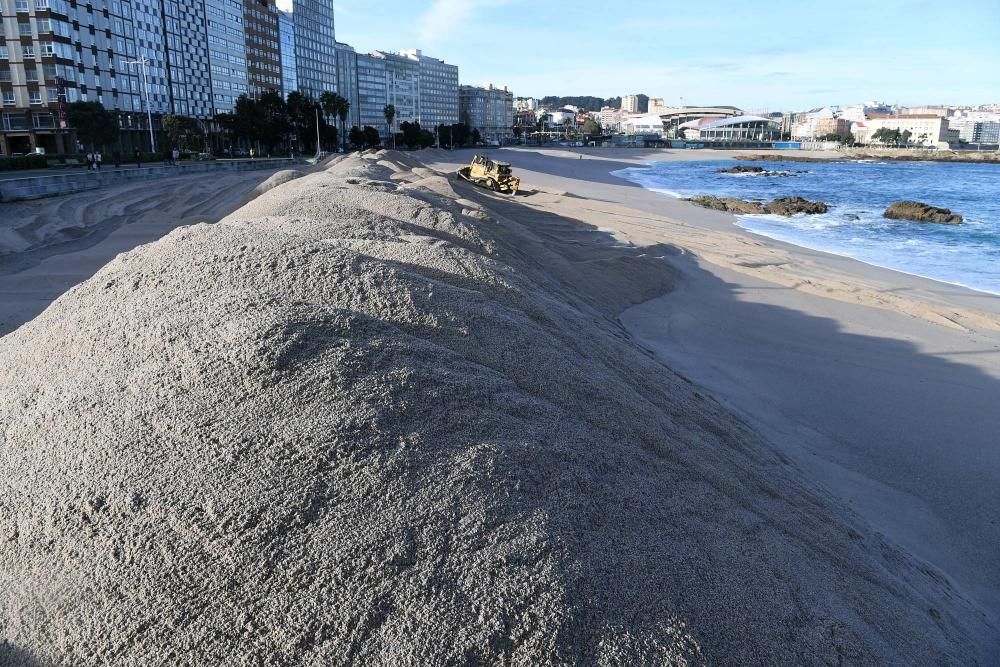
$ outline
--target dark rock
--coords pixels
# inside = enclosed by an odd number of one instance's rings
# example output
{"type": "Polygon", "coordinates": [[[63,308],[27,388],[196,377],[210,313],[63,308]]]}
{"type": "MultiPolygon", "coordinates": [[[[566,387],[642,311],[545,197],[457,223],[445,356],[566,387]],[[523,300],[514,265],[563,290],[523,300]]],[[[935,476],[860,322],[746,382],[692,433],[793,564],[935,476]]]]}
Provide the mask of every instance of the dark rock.
{"type": "Polygon", "coordinates": [[[776,199],[767,204],[755,201],[750,201],[734,198],[723,198],[712,196],[697,196],[687,200],[700,206],[715,210],[745,215],[765,214],[769,213],[784,216],[790,216],[801,213],[808,214],[819,214],[828,212],[828,206],[821,202],[814,202],[798,197],[776,199]]]}
{"type": "Polygon", "coordinates": [[[828,212],[829,208],[827,204],[820,202],[813,202],[800,197],[776,198],[765,207],[769,213],[785,216],[791,216],[797,214],[822,214],[828,212]]]}
{"type": "Polygon", "coordinates": [[[761,174],[765,173],[767,170],[761,167],[740,165],[728,168],[720,169],[718,173],[727,174],[745,174],[743,173],[761,174]]]}
{"type": "Polygon", "coordinates": [[[767,212],[763,204],[759,202],[754,202],[733,198],[721,198],[713,196],[697,196],[686,200],[709,209],[739,214],[762,214],[767,212]]]}
{"type": "Polygon", "coordinates": [[[861,217],[855,214],[848,214],[844,216],[846,220],[855,221],[859,221],[861,217]]]}
{"type": "Polygon", "coordinates": [[[889,219],[946,224],[961,224],[965,219],[960,215],[954,214],[948,209],[936,207],[919,202],[909,201],[900,201],[892,204],[884,213],[884,217],[889,219]]]}

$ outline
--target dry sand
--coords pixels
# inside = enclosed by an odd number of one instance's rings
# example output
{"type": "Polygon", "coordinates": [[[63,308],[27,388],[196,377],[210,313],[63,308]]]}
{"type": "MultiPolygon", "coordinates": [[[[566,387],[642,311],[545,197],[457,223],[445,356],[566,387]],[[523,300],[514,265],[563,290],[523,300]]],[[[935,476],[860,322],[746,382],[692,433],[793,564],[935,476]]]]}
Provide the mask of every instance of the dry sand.
{"type": "MultiPolygon", "coordinates": [[[[548,220],[562,220],[547,230],[552,237],[573,232],[582,221],[621,240],[668,256],[677,273],[676,287],[668,294],[625,311],[620,320],[644,347],[705,387],[758,428],[787,455],[882,532],[935,567],[984,608],[996,625],[1000,610],[1000,416],[1000,298],[759,237],[735,227],[735,218],[649,192],[611,175],[614,170],[655,159],[729,159],[732,152],[603,150],[563,151],[506,150],[495,156],[512,162],[527,182],[564,195],[541,193],[522,202],[548,220]]],[[[982,640],[991,665],[1000,653],[1000,632],[982,640]]],[[[443,168],[463,154],[438,153],[435,163],[443,168]]]]}
{"type": "Polygon", "coordinates": [[[343,159],[326,169],[272,189],[217,224],[180,227],[161,240],[120,256],[0,342],[0,660],[15,665],[882,664],[970,664],[987,661],[982,638],[993,631],[976,606],[934,569],[897,548],[824,491],[731,412],[637,346],[616,319],[619,311],[668,290],[681,273],[659,256],[672,249],[635,247],[555,213],[487,195],[390,154],[343,159]]]}
{"type": "Polygon", "coordinates": [[[34,201],[0,204],[0,335],[6,334],[38,314],[63,292],[86,279],[118,254],[159,238],[178,226],[200,222],[216,222],[255,195],[255,189],[299,172],[290,169],[277,172],[264,170],[252,172],[225,172],[208,176],[201,174],[141,182],[34,201]]]}

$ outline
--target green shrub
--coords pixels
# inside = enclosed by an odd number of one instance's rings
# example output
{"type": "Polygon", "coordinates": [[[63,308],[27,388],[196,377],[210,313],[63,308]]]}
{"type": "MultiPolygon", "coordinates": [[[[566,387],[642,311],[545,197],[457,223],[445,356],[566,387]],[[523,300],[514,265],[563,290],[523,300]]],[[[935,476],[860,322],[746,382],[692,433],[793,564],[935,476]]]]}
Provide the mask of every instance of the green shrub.
{"type": "Polygon", "coordinates": [[[15,157],[0,157],[0,171],[8,171],[34,169],[45,168],[47,165],[47,156],[35,154],[15,157]]]}

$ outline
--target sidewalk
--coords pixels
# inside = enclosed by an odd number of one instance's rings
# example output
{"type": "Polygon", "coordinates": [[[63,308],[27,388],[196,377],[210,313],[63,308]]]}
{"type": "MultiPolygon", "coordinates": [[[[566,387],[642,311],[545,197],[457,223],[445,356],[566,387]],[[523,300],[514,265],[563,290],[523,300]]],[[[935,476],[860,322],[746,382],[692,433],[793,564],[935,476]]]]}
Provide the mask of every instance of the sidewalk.
{"type": "MultiPolygon", "coordinates": [[[[6,181],[25,178],[87,173],[86,164],[76,167],[71,167],[0,171],[0,181],[6,181]]],[[[182,170],[188,165],[212,163],[232,163],[266,161],[280,160],[299,161],[299,158],[262,158],[252,161],[248,158],[241,158],[237,159],[221,159],[197,161],[181,161],[176,168],[182,170]]],[[[112,171],[135,170],[137,165],[133,162],[123,162],[120,167],[114,167],[113,163],[104,162],[100,171],[95,173],[102,173],[112,171]]],[[[143,162],[141,168],[171,167],[162,161],[156,162],[143,162]]]]}
{"type": "Polygon", "coordinates": [[[134,163],[117,168],[104,166],[100,171],[88,171],[86,167],[66,169],[27,170],[19,172],[4,172],[0,179],[0,202],[10,202],[65,195],[83,191],[92,190],[133,181],[159,179],[190,174],[289,168],[294,165],[305,164],[305,160],[288,158],[261,158],[257,159],[187,161],[174,166],[161,163],[146,163],[138,169],[134,163]]]}

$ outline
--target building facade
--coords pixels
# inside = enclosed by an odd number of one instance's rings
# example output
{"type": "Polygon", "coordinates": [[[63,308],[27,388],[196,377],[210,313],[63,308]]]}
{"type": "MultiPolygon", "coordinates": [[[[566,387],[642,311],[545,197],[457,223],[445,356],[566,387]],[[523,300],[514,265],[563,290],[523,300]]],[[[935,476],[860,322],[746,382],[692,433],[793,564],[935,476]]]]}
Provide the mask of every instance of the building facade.
{"type": "Polygon", "coordinates": [[[359,125],[369,125],[378,129],[383,136],[387,136],[388,130],[384,116],[384,107],[391,104],[396,110],[392,131],[397,131],[401,122],[418,122],[426,129],[432,130],[439,124],[449,125],[459,122],[458,67],[424,55],[420,51],[411,50],[397,53],[375,51],[369,54],[355,55],[359,117],[359,125]]]}
{"type": "Polygon", "coordinates": [[[268,92],[282,93],[281,58],[278,11],[273,0],[243,0],[243,8],[248,85],[248,96],[255,99],[268,92]]]}
{"type": "Polygon", "coordinates": [[[338,92],[337,85],[334,12],[332,0],[293,0],[293,11],[297,89],[307,96],[317,100],[325,92],[338,92]]]}
{"type": "Polygon", "coordinates": [[[243,4],[234,0],[205,0],[206,26],[212,94],[212,114],[228,113],[232,111],[236,101],[241,95],[248,94],[248,73],[243,12],[243,4]]]}
{"type": "Polygon", "coordinates": [[[380,135],[384,137],[388,136],[389,132],[384,115],[384,109],[388,102],[388,82],[385,59],[374,54],[357,54],[356,58],[357,66],[359,127],[370,126],[379,129],[380,135]]]}
{"type": "Polygon", "coordinates": [[[505,87],[499,88],[490,84],[484,87],[468,86],[459,86],[459,114],[460,122],[479,131],[482,140],[488,143],[503,143],[513,137],[514,106],[512,93],[505,87]]]}
{"type": "Polygon", "coordinates": [[[298,90],[297,70],[295,56],[295,28],[294,19],[291,13],[279,10],[278,20],[279,26],[279,54],[281,70],[282,92],[282,97],[286,99],[291,92],[298,90]]]}
{"type": "Polygon", "coordinates": [[[880,143],[874,138],[879,129],[897,130],[903,133],[909,133],[909,144],[944,149],[948,149],[959,142],[959,131],[950,128],[948,119],[935,114],[905,114],[893,116],[872,118],[852,125],[852,131],[857,142],[867,144],[880,143]]]}
{"type": "Polygon", "coordinates": [[[348,114],[345,124],[348,131],[353,126],[360,126],[358,70],[357,54],[353,47],[339,42],[334,45],[336,55],[337,91],[349,104],[348,114]]]}
{"type": "Polygon", "coordinates": [[[639,109],[639,99],[637,95],[626,95],[622,97],[621,110],[625,113],[637,113],[639,109]]]}
{"type": "Polygon", "coordinates": [[[154,111],[170,110],[161,16],[157,16],[150,31],[137,22],[138,16],[152,18],[127,2],[94,0],[90,5],[71,4],[65,0],[0,0],[2,19],[2,40],[0,44],[0,153],[26,153],[38,150],[61,153],[75,150],[64,117],[65,104],[77,101],[94,101],[127,115],[126,129],[142,130],[145,125],[141,69],[122,63],[146,57],[150,96],[154,111]]]}
{"type": "Polygon", "coordinates": [[[419,49],[400,52],[401,56],[417,61],[419,74],[418,105],[417,120],[427,129],[443,124],[448,125],[459,123],[459,94],[458,67],[425,55],[419,49]]]}

